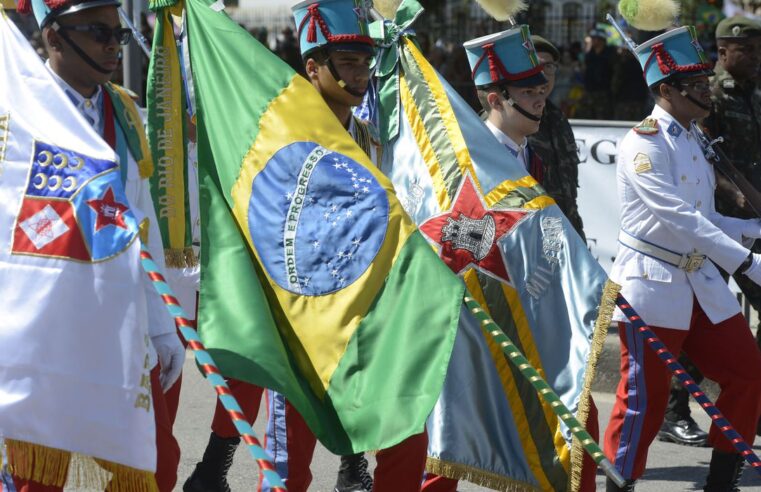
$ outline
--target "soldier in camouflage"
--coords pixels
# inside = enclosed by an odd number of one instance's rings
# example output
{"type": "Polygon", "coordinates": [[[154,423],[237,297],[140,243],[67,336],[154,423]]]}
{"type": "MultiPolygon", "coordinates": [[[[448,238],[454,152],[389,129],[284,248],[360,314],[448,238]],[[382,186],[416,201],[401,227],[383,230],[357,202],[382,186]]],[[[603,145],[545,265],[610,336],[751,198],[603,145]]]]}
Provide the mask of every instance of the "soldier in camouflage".
{"type": "MultiPolygon", "coordinates": [[[[734,165],[757,189],[761,189],[761,94],[757,89],[755,79],[761,60],[761,25],[749,18],[734,16],[721,21],[717,27],[716,34],[719,56],[712,82],[713,111],[704,124],[711,135],[725,137],[722,148],[734,165]]],[[[717,175],[716,208],[720,214],[742,218],[755,217],[739,190],[721,175],[717,175]]],[[[761,288],[751,282],[743,275],[736,275],[735,280],[754,309],[761,312],[761,288]]],[[[761,334],[757,330],[756,338],[761,347],[761,334]]],[[[753,252],[761,252],[761,248],[758,244],[753,248],[753,252]]]]}
{"type": "MultiPolygon", "coordinates": [[[[580,236],[586,241],[582,221],[577,209],[578,167],[579,163],[578,150],[573,132],[567,119],[558,106],[547,99],[538,132],[528,137],[529,145],[543,160],[543,177],[542,186],[555,201],[580,236]]],[[[544,73],[549,85],[549,93],[553,88],[560,55],[556,47],[540,36],[532,35],[531,37],[540,60],[544,65],[544,73]]]]}
{"type": "MultiPolygon", "coordinates": [[[[725,140],[721,146],[734,165],[756,188],[761,189],[761,104],[761,95],[757,90],[755,80],[761,60],[761,25],[743,16],[735,16],[722,20],[718,25],[716,31],[719,58],[715,68],[715,75],[711,78],[712,100],[712,112],[704,122],[707,131],[712,137],[723,136],[725,140]]],[[[686,445],[705,445],[707,434],[701,430],[690,416],[688,391],[673,379],[665,421],[658,435],[658,439],[686,445]]],[[[715,194],[716,210],[722,215],[743,218],[755,217],[738,188],[717,172],[717,185],[715,194]]],[[[737,274],[735,280],[750,303],[758,312],[761,308],[761,288],[748,279],[745,275],[737,274]]],[[[704,378],[683,354],[679,359],[698,384],[704,378]]],[[[758,242],[751,250],[756,253],[761,252],[758,242]]],[[[756,339],[761,346],[761,334],[757,330],[756,339]]]]}

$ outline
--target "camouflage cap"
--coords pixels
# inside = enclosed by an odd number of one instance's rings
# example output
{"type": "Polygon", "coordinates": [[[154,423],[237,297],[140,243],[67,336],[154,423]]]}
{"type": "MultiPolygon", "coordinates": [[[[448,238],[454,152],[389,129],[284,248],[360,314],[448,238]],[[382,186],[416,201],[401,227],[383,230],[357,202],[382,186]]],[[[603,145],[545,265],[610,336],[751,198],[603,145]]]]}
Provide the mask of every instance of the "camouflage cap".
{"type": "Polygon", "coordinates": [[[717,26],[715,35],[716,39],[741,39],[761,36],[761,24],[747,17],[738,15],[726,18],[719,22],[717,26]]]}
{"type": "Polygon", "coordinates": [[[558,49],[550,42],[546,39],[538,35],[532,34],[531,39],[537,52],[546,52],[551,54],[555,61],[560,61],[560,53],[558,49]]]}

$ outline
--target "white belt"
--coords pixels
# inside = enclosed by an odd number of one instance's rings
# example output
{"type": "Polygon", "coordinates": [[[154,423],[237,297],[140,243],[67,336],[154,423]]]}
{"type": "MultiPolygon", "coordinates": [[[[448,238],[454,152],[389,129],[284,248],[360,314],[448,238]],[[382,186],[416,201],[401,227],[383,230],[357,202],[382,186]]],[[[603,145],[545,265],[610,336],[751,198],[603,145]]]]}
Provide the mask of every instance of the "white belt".
{"type": "Polygon", "coordinates": [[[620,244],[640,253],[663,261],[669,264],[687,272],[693,272],[699,270],[705,262],[706,256],[696,252],[688,254],[681,254],[668,250],[646,241],[641,240],[622,230],[619,234],[618,240],[620,244]]]}

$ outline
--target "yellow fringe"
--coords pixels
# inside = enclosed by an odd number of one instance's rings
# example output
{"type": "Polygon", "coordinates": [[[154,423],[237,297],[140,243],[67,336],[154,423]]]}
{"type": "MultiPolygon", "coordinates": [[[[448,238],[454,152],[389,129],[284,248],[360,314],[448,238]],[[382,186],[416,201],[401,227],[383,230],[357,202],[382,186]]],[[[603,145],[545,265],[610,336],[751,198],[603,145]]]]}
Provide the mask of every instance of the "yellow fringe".
{"type": "Polygon", "coordinates": [[[199,261],[192,247],[187,247],[185,248],[179,248],[165,249],[165,262],[167,267],[174,268],[179,268],[194,267],[198,265],[199,261]]]}
{"type": "Polygon", "coordinates": [[[50,486],[63,487],[66,481],[71,456],[70,452],[6,438],[6,446],[9,473],[23,479],[29,480],[50,486]]]}
{"type": "Polygon", "coordinates": [[[504,476],[465,465],[443,461],[436,458],[428,457],[426,464],[426,472],[457,480],[464,480],[489,489],[505,492],[539,492],[541,489],[533,485],[523,482],[511,479],[504,476]]]}
{"type": "MultiPolygon", "coordinates": [[[[590,409],[591,387],[596,373],[598,360],[603,348],[616,305],[616,298],[620,291],[621,286],[608,280],[604,287],[594,331],[584,382],[577,413],[577,420],[586,428],[590,409]]],[[[571,457],[571,473],[569,477],[569,491],[577,492],[581,484],[581,476],[585,451],[580,441],[574,436],[572,440],[571,457]]]]}
{"type": "Polygon", "coordinates": [[[90,458],[76,453],[11,439],[5,439],[7,453],[8,469],[11,474],[20,478],[55,487],[82,488],[105,490],[112,492],[159,492],[154,473],[103,460],[90,458]]]}

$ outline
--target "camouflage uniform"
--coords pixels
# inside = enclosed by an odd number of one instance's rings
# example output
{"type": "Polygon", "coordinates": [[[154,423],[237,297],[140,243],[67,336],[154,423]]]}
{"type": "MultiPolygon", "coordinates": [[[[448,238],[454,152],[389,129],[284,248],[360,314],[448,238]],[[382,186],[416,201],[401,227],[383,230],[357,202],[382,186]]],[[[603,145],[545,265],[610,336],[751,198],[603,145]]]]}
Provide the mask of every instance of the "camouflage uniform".
{"type": "MultiPolygon", "coordinates": [[[[712,114],[703,122],[712,136],[724,136],[725,141],[721,146],[733,164],[757,189],[761,189],[761,97],[753,82],[741,84],[718,64],[715,76],[711,79],[713,107],[712,114]]],[[[715,197],[717,211],[723,215],[744,218],[755,217],[752,212],[739,208],[731,197],[723,196],[718,190],[715,197]]],[[[761,288],[742,274],[735,274],[734,279],[755,310],[761,311],[761,288]]],[[[757,241],[752,252],[761,253],[761,247],[757,241]]]]}
{"type": "Polygon", "coordinates": [[[586,240],[583,230],[583,223],[577,208],[578,168],[579,162],[577,146],[573,132],[568,121],[558,107],[548,100],[546,104],[538,132],[528,137],[530,147],[539,155],[543,162],[543,175],[542,186],[556,202],[571,224],[581,237],[586,240]]]}

